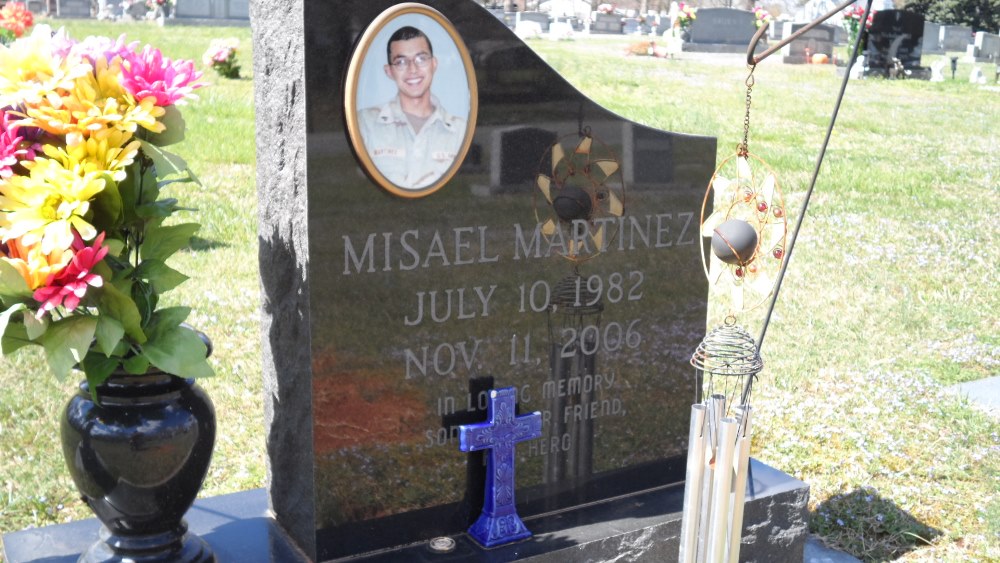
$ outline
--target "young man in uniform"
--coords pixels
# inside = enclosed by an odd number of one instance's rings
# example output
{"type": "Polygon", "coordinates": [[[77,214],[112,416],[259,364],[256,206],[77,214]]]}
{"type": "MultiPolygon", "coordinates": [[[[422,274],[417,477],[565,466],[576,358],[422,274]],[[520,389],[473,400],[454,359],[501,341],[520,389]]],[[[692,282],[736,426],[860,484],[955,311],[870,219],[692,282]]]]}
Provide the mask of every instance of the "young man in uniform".
{"type": "Polygon", "coordinates": [[[434,56],[430,41],[422,31],[406,25],[393,33],[387,45],[388,64],[384,66],[385,73],[398,87],[398,95],[382,105],[360,110],[358,116],[361,134],[367,151],[379,172],[395,185],[404,189],[421,189],[436,182],[451,166],[459,154],[466,131],[466,119],[448,113],[431,93],[431,86],[438,62],[434,56]]]}

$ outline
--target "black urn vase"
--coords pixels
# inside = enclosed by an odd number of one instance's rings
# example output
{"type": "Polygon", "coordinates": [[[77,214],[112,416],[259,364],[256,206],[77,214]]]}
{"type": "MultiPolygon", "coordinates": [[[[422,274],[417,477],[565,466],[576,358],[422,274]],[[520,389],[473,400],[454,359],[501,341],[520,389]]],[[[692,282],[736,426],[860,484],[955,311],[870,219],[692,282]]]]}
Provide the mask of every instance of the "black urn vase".
{"type": "Polygon", "coordinates": [[[114,375],[96,389],[97,403],[92,398],[87,383],[82,383],[78,393],[68,402],[61,424],[61,440],[69,471],[83,499],[103,524],[98,541],[79,558],[82,563],[128,561],[137,563],[196,562],[216,561],[212,551],[202,539],[188,532],[183,516],[195,500],[207,473],[214,445],[216,425],[214,408],[208,396],[192,380],[161,373],[149,373],[141,376],[114,375]]]}

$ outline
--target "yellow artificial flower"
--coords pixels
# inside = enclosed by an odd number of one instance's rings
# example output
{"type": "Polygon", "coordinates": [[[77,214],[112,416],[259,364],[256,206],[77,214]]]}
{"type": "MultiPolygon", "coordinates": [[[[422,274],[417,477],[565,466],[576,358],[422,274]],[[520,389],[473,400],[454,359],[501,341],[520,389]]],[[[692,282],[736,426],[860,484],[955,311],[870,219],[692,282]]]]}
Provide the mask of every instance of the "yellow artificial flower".
{"type": "Polygon", "coordinates": [[[0,184],[0,231],[2,243],[20,237],[24,245],[32,245],[40,242],[42,253],[49,254],[56,249],[69,249],[73,241],[74,228],[84,240],[92,240],[98,232],[85,218],[90,210],[90,201],[105,188],[105,181],[99,171],[86,172],[83,165],[75,160],[69,169],[56,159],[37,158],[33,162],[25,163],[29,168],[29,176],[14,176],[0,184]]]}
{"type": "Polygon", "coordinates": [[[129,141],[132,137],[131,133],[106,128],[101,133],[74,145],[68,145],[64,148],[48,145],[43,147],[44,153],[51,158],[59,161],[65,169],[74,170],[77,174],[98,173],[96,174],[109,173],[116,182],[124,180],[127,175],[125,168],[133,163],[141,145],[139,141],[129,141]]]}
{"type": "Polygon", "coordinates": [[[109,68],[105,59],[99,59],[94,73],[88,73],[75,79],[64,95],[50,94],[35,104],[29,104],[25,111],[27,118],[18,122],[19,125],[38,127],[54,135],[65,136],[68,145],[76,145],[96,133],[111,128],[128,129],[130,125],[122,125],[124,105],[126,93],[116,82],[120,73],[120,67],[117,63],[109,68]]]}
{"type": "Polygon", "coordinates": [[[53,51],[52,33],[48,26],[40,25],[35,28],[30,36],[21,38],[8,46],[0,45],[0,107],[14,106],[21,103],[36,104],[60,90],[68,90],[72,88],[74,80],[92,72],[90,64],[77,58],[68,58],[57,56],[53,51]]]}
{"type": "Polygon", "coordinates": [[[72,251],[56,249],[49,254],[42,253],[40,244],[26,245],[19,239],[14,239],[6,242],[7,256],[0,256],[0,259],[10,264],[21,274],[30,290],[34,290],[44,285],[50,275],[55,275],[62,271],[67,266],[74,256],[72,251]]]}

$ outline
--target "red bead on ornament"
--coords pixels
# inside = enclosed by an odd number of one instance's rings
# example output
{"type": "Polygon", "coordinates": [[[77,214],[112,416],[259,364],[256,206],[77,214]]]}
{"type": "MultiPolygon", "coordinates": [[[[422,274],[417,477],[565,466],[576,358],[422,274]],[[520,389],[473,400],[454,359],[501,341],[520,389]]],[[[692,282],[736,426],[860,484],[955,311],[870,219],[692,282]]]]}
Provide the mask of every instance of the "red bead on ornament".
{"type": "Polygon", "coordinates": [[[780,207],[776,207],[774,208],[773,209],[773,213],[775,217],[780,218],[784,216],[784,212],[782,208],[780,207]]]}
{"type": "Polygon", "coordinates": [[[772,255],[773,253],[774,258],[781,260],[783,256],[783,249],[779,247],[774,249],[772,255]]]}
{"type": "Polygon", "coordinates": [[[763,201],[762,201],[758,203],[757,207],[758,211],[762,213],[767,211],[768,207],[767,203],[763,201]]]}
{"type": "Polygon", "coordinates": [[[737,278],[742,278],[744,274],[743,270],[740,266],[735,269],[735,274],[737,278]]]}

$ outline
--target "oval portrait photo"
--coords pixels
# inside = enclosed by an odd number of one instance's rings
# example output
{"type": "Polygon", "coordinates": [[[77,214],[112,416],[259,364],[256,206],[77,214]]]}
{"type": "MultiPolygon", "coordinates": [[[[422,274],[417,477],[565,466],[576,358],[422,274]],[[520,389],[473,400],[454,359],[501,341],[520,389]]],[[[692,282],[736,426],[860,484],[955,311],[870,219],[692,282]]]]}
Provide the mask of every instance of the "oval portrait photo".
{"type": "Polygon", "coordinates": [[[454,27],[441,13],[426,5],[408,3],[394,6],[377,17],[362,36],[349,64],[345,92],[345,112],[348,134],[359,160],[371,178],[382,187],[395,195],[412,198],[430,195],[445,185],[459,168],[470,146],[477,113],[477,94],[475,76],[467,49],[454,27]]]}

